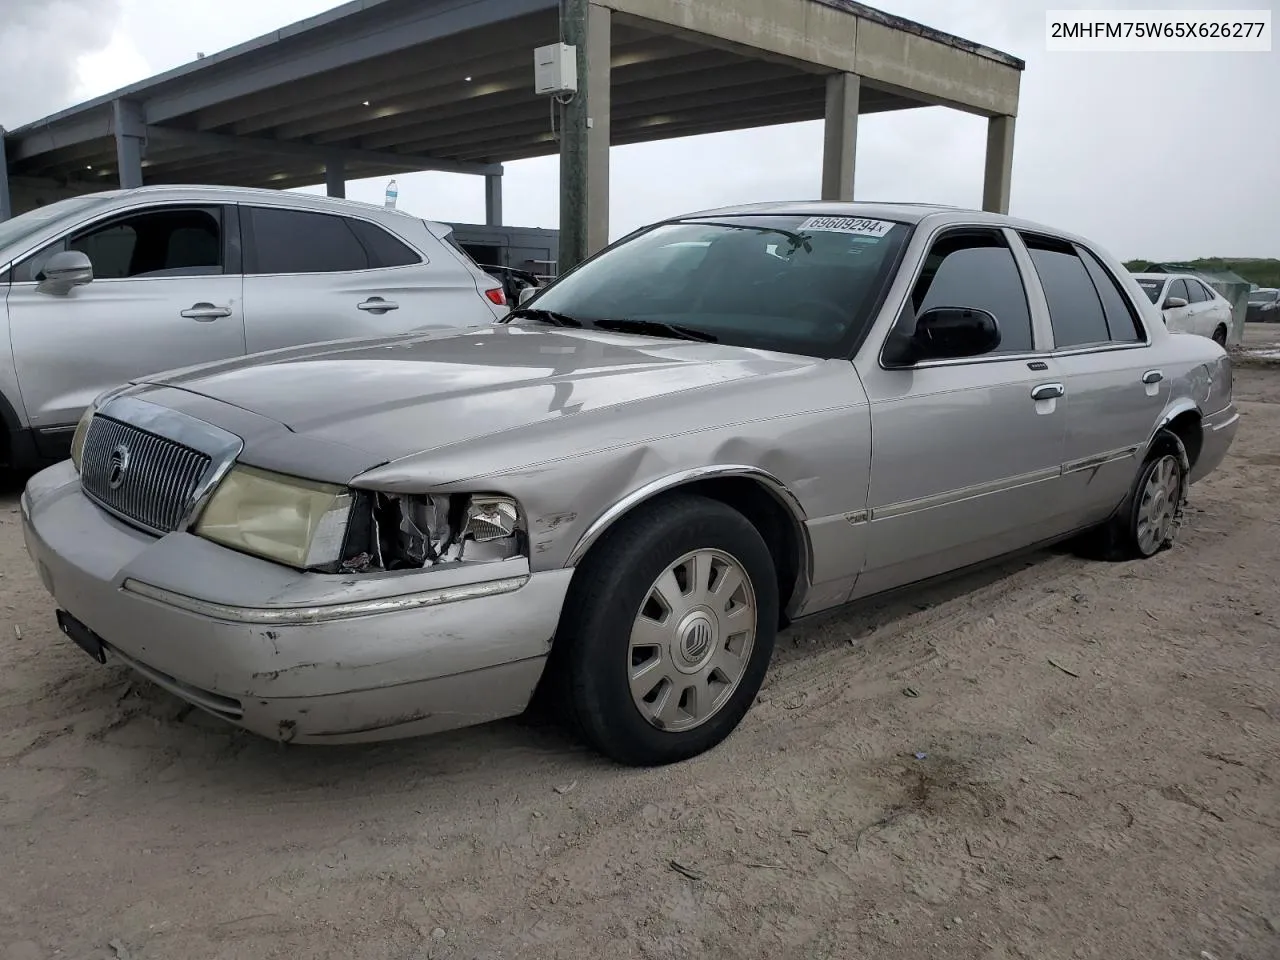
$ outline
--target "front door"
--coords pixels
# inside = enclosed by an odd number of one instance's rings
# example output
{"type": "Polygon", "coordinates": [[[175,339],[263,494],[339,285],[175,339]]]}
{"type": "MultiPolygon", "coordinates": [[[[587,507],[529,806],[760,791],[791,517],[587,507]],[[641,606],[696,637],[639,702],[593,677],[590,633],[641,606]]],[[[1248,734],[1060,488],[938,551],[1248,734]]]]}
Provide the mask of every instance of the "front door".
{"type": "Polygon", "coordinates": [[[1061,528],[1058,488],[1066,419],[1059,372],[1034,331],[1026,292],[1017,263],[1001,230],[969,228],[947,232],[935,240],[905,310],[917,316],[934,306],[980,308],[994,314],[1001,329],[1001,345],[995,353],[971,359],[927,362],[910,369],[885,369],[867,364],[862,371],[871,406],[872,450],[866,565],[853,594],[860,597],[967,566],[1052,536],[1061,528]]]}
{"type": "Polygon", "coordinates": [[[1121,503],[1134,479],[1140,457],[1165,406],[1173,373],[1154,363],[1138,311],[1109,268],[1087,248],[1053,238],[1023,235],[1047,302],[1055,344],[1055,357],[1065,386],[1067,418],[1061,494],[1078,527],[1102,521],[1121,503]]]}
{"type": "Polygon", "coordinates": [[[1191,301],[1191,294],[1185,279],[1176,277],[1168,286],[1165,292],[1165,303],[1171,298],[1179,298],[1186,302],[1184,306],[1172,307],[1162,310],[1167,328],[1172,332],[1183,333],[1196,333],[1194,316],[1195,308],[1191,301]]]}
{"type": "Polygon", "coordinates": [[[245,349],[241,304],[241,278],[233,265],[228,272],[221,207],[157,206],[119,213],[50,244],[18,264],[6,299],[10,332],[22,400],[41,448],[64,446],[83,411],[100,392],[138,377],[180,367],[241,356],[245,349]],[[94,267],[94,280],[63,293],[52,293],[43,282],[43,265],[54,253],[70,248],[86,253],[94,267]]]}

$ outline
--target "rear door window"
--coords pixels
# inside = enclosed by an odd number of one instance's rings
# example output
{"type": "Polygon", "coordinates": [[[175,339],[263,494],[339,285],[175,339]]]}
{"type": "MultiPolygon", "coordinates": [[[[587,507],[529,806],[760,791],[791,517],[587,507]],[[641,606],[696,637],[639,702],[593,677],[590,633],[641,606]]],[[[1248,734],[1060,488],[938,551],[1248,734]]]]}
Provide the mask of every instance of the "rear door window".
{"type": "Polygon", "coordinates": [[[405,243],[385,229],[370,222],[353,218],[344,218],[350,228],[367,252],[371,268],[387,268],[421,263],[423,258],[405,243]]]}
{"type": "Polygon", "coordinates": [[[1056,345],[1059,349],[1110,342],[1110,334],[1102,302],[1088,271],[1072,244],[1059,239],[1023,235],[1046,297],[1056,345]]]}
{"type": "Polygon", "coordinates": [[[1136,309],[1113,275],[1092,252],[1082,247],[1076,247],[1077,251],[1088,272],[1102,303],[1110,340],[1114,342],[1135,342],[1146,340],[1145,333],[1136,309]]]}
{"type": "Polygon", "coordinates": [[[330,214],[263,207],[246,207],[247,234],[246,239],[246,274],[306,274],[360,271],[370,269],[370,254],[345,217],[330,214]]]}
{"type": "Polygon", "coordinates": [[[1197,281],[1193,279],[1187,279],[1186,283],[1189,294],[1189,303],[1198,303],[1207,301],[1210,297],[1206,293],[1205,288],[1197,281]]]}

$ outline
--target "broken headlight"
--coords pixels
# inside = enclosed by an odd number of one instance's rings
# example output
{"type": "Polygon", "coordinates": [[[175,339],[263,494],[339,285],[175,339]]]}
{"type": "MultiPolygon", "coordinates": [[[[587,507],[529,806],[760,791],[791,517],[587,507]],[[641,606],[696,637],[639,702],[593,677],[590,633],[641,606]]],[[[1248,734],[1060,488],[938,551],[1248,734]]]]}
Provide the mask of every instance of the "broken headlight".
{"type": "Polygon", "coordinates": [[[527,535],[520,508],[513,498],[491,495],[397,495],[357,490],[339,569],[342,573],[421,568],[447,563],[503,560],[527,555],[527,535]]]}

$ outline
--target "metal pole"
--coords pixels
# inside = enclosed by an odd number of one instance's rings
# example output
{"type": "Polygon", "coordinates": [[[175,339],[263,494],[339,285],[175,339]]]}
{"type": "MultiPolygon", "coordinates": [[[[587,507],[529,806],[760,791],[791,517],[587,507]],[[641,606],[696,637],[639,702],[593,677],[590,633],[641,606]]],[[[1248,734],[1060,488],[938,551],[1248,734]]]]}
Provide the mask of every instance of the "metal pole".
{"type": "Polygon", "coordinates": [[[578,84],[578,91],[561,110],[560,141],[560,239],[557,273],[565,273],[587,257],[587,188],[588,134],[587,121],[590,114],[590,65],[588,39],[589,0],[560,0],[561,31],[564,42],[576,47],[578,84]]]}

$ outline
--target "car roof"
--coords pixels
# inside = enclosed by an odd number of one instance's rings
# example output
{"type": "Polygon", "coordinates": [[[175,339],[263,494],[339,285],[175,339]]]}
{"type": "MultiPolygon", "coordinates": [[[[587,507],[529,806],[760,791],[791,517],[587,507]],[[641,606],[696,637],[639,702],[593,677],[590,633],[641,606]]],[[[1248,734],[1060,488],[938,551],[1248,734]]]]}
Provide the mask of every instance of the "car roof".
{"type": "Polygon", "coordinates": [[[916,225],[928,220],[942,225],[948,222],[1008,227],[1081,242],[1090,247],[1096,246],[1093,242],[1058,228],[1001,214],[974,209],[930,203],[853,201],[849,202],[814,201],[774,201],[709,209],[669,218],[668,222],[715,217],[776,216],[842,216],[891,220],[916,225]]]}
{"type": "MultiPolygon", "coordinates": [[[[421,219],[403,211],[363,202],[318,195],[260,188],[196,184],[144,185],[129,189],[104,191],[94,195],[114,199],[188,199],[194,201],[233,203],[282,203],[292,207],[335,213],[345,212],[370,217],[402,217],[414,220],[421,219]]],[[[437,224],[447,230],[447,224],[437,224]]]]}

